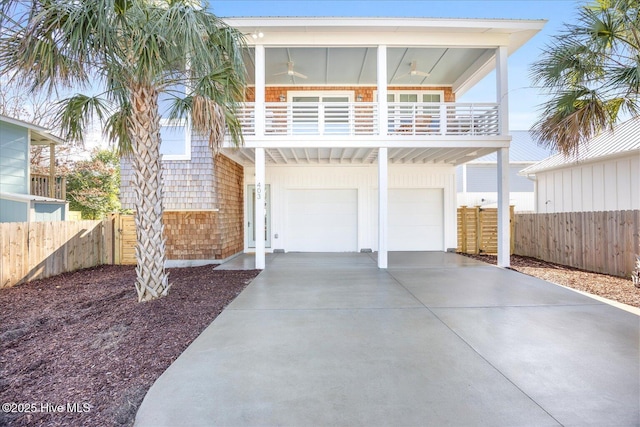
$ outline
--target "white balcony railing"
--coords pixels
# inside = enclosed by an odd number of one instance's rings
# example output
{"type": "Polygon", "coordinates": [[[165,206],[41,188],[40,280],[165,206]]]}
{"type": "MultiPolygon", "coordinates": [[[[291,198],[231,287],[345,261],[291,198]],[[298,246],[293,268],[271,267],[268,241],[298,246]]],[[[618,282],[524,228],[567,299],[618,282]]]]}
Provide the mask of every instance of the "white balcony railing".
{"type": "MultiPolygon", "coordinates": [[[[299,136],[303,135],[338,136],[379,135],[378,104],[361,102],[353,103],[279,103],[265,103],[264,118],[264,136],[299,136]]],[[[499,105],[494,103],[472,104],[466,103],[391,103],[388,106],[388,126],[387,135],[394,136],[412,135],[435,136],[482,136],[499,135],[500,131],[499,105]]],[[[256,136],[255,111],[255,103],[247,103],[242,105],[237,113],[245,136],[256,136]]]]}

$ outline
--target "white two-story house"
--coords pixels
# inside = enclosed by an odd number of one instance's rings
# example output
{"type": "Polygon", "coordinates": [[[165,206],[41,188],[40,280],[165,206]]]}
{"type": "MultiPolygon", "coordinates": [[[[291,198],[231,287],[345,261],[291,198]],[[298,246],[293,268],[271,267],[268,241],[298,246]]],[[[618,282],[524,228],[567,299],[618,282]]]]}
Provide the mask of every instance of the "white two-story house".
{"type": "MultiPolygon", "coordinates": [[[[246,61],[249,85],[241,112],[245,145],[239,149],[229,145],[214,159],[204,142],[190,136],[188,129],[163,133],[165,200],[168,259],[191,263],[225,259],[239,252],[255,252],[257,268],[264,268],[266,252],[341,252],[376,251],[379,267],[386,268],[388,251],[446,251],[456,247],[456,166],[497,151],[497,183],[500,215],[500,265],[509,265],[509,199],[508,56],[540,31],[546,21],[406,18],[259,18],[230,18],[225,21],[247,35],[246,61]],[[495,94],[482,103],[461,103],[456,100],[495,69],[495,94]]],[[[127,185],[129,167],[123,163],[123,204],[131,206],[132,195],[127,185]]]]}

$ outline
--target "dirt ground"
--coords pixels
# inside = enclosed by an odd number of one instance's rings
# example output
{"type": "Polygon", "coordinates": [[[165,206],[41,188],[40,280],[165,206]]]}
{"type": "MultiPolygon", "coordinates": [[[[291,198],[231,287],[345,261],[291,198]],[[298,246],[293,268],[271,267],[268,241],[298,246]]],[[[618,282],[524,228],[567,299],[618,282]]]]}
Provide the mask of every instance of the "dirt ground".
{"type": "Polygon", "coordinates": [[[124,426],[131,425],[145,393],[155,380],[223,309],[257,275],[258,271],[218,271],[211,266],[169,269],[172,286],[168,297],[148,303],[137,303],[134,285],[135,267],[108,265],[65,274],[0,291],[0,401],[3,405],[0,415],[0,425],[23,426],[124,426]]]}
{"type": "MultiPolygon", "coordinates": [[[[631,279],[589,272],[532,258],[512,255],[511,260],[511,268],[522,273],[578,290],[636,307],[640,308],[640,289],[634,286],[631,279]]],[[[496,259],[495,255],[464,255],[469,257],[496,265],[496,259]]]]}

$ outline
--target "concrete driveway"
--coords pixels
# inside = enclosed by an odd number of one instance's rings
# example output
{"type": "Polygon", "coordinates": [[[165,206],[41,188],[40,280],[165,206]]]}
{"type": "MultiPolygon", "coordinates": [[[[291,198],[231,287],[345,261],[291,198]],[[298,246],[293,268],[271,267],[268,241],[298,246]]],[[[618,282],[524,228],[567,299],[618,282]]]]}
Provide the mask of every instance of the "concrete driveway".
{"type": "MultiPolygon", "coordinates": [[[[640,317],[550,283],[453,254],[441,253],[390,253],[388,270],[378,270],[373,254],[286,254],[270,255],[265,269],[152,386],[137,414],[136,426],[510,426],[640,426],[640,317]]],[[[234,259],[236,265],[251,261],[250,256],[234,259]]]]}

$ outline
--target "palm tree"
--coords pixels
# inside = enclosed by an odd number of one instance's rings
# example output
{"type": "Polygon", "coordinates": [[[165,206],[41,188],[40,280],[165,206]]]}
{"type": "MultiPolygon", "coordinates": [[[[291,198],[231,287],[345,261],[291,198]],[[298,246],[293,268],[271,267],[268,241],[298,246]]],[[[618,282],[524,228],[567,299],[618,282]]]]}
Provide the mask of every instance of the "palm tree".
{"type": "Polygon", "coordinates": [[[235,115],[236,105],[243,95],[245,71],[242,59],[243,36],[191,0],[116,0],[96,1],[36,0],[29,2],[8,0],[0,8],[1,39],[0,48],[0,67],[13,72],[20,83],[37,90],[53,91],[81,87],[93,90],[91,95],[77,94],[61,101],[58,117],[63,131],[69,139],[79,141],[91,116],[102,120],[110,140],[117,141],[120,152],[131,156],[134,170],[137,274],[136,287],[139,302],[166,296],[170,286],[164,266],[166,260],[162,201],[163,197],[160,149],[160,118],[158,98],[163,93],[172,99],[171,118],[189,120],[194,132],[207,137],[214,149],[220,147],[226,129],[236,144],[243,142],[240,127],[235,115]]]}
{"type": "MultiPolygon", "coordinates": [[[[549,91],[550,99],[543,106],[541,117],[531,130],[539,143],[549,146],[568,156],[575,153],[590,139],[606,128],[611,129],[621,116],[628,115],[636,118],[639,114],[640,74],[640,0],[597,0],[579,8],[577,24],[570,25],[547,46],[540,59],[532,66],[532,76],[535,82],[549,91]]],[[[640,257],[636,256],[635,268],[632,274],[633,283],[640,288],[640,257]]]]}
{"type": "Polygon", "coordinates": [[[640,0],[597,0],[579,8],[576,24],[569,25],[546,46],[540,59],[532,66],[531,73],[534,82],[548,91],[549,99],[542,107],[540,118],[531,130],[539,143],[549,146],[567,155],[575,154],[583,144],[604,129],[610,129],[624,115],[637,116],[640,85],[640,0]]]}

